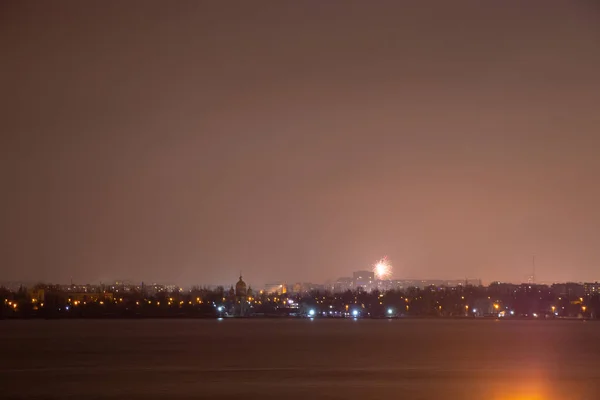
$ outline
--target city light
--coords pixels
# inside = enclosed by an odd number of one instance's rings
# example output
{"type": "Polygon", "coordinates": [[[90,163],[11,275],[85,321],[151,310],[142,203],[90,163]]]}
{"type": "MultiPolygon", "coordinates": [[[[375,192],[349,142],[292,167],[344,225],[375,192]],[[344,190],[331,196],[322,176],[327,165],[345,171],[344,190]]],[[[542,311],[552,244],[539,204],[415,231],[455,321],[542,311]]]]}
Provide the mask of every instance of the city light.
{"type": "MultiPolygon", "coordinates": [[[[428,312],[437,311],[438,316],[443,317],[454,315],[457,309],[465,317],[487,317],[494,316],[498,318],[521,315],[525,317],[541,319],[546,317],[575,318],[594,318],[598,313],[594,302],[585,297],[582,303],[580,297],[573,297],[567,300],[575,307],[568,307],[558,302],[561,298],[556,292],[545,307],[531,312],[517,314],[511,302],[520,291],[529,293],[528,286],[520,287],[516,284],[510,292],[513,299],[498,298],[497,288],[481,286],[474,288],[468,296],[464,293],[457,293],[458,287],[435,286],[429,285],[423,290],[412,293],[404,288],[396,289],[392,286],[396,281],[380,281],[377,287],[357,289],[347,296],[330,288],[311,291],[302,290],[287,294],[272,294],[263,299],[252,297],[250,291],[242,300],[234,294],[224,296],[219,292],[206,292],[207,297],[217,294],[214,301],[203,298],[191,290],[177,297],[160,295],[164,290],[159,290],[155,293],[136,293],[134,288],[125,288],[123,292],[131,292],[127,297],[113,297],[114,292],[93,288],[74,289],[69,287],[58,293],[63,303],[58,309],[70,315],[70,311],[86,308],[86,314],[77,316],[85,319],[88,315],[101,315],[108,311],[102,309],[107,304],[111,309],[111,313],[126,313],[133,306],[153,305],[163,313],[178,308],[183,316],[194,311],[183,306],[199,304],[212,304],[211,310],[197,310],[208,313],[212,312],[215,317],[263,315],[260,305],[264,304],[279,309],[279,313],[292,317],[307,317],[314,318],[322,316],[359,318],[402,317],[408,315],[423,315],[428,312]],[[473,307],[482,301],[486,304],[482,310],[473,307]],[[87,304],[101,305],[97,309],[87,308],[87,304]],[[92,296],[88,301],[83,301],[84,296],[92,296]],[[394,290],[400,290],[396,299],[394,290]],[[431,304],[423,309],[422,304],[431,304]],[[453,299],[454,303],[448,303],[448,299],[453,299]],[[216,304],[219,298],[226,298],[216,304]]],[[[0,303],[13,312],[10,317],[21,317],[22,304],[12,298],[1,298],[0,303]]],[[[45,305],[39,297],[26,299],[28,305],[33,304],[32,310],[36,311],[45,305]]],[[[383,258],[375,266],[383,274],[389,265],[387,259],[383,258]]],[[[41,313],[27,313],[27,307],[22,316],[43,317],[41,313]]],[[[154,311],[148,307],[143,310],[149,316],[154,316],[154,311]]],[[[542,289],[532,301],[542,298],[542,289]]],[[[528,304],[531,310],[536,304],[528,304]]],[[[419,283],[425,286],[425,280],[419,283]]]]}
{"type": "Polygon", "coordinates": [[[373,266],[373,271],[377,279],[382,280],[389,279],[392,274],[392,268],[391,264],[389,260],[386,256],[376,262],[373,266]]]}

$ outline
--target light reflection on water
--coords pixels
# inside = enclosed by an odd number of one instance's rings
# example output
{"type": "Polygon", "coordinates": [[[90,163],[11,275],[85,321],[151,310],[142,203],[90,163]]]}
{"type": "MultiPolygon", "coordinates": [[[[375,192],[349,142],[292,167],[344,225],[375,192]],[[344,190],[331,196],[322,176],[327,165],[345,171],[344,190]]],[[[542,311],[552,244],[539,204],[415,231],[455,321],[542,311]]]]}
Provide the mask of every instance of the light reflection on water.
{"type": "Polygon", "coordinates": [[[196,398],[200,392],[204,398],[233,398],[258,396],[265,398],[303,399],[307,397],[353,400],[387,397],[391,398],[461,400],[581,400],[596,399],[600,372],[600,323],[532,321],[375,320],[357,319],[333,320],[316,318],[297,320],[235,320],[41,321],[0,322],[0,353],[2,357],[3,394],[10,396],[49,398],[47,394],[78,397],[96,391],[116,398],[125,391],[130,399],[151,399],[167,390],[174,397],[196,398]]]}
{"type": "Polygon", "coordinates": [[[528,383],[513,383],[507,382],[505,386],[501,388],[496,388],[494,393],[489,397],[492,400],[546,400],[550,398],[550,395],[547,391],[547,387],[538,381],[532,381],[528,383]]]}

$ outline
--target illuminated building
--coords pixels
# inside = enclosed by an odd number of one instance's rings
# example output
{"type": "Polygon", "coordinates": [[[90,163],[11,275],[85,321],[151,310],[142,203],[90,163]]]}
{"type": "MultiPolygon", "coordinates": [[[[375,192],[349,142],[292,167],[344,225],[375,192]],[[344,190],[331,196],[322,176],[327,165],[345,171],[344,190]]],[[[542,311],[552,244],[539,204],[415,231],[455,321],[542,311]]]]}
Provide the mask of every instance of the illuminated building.
{"type": "Polygon", "coordinates": [[[292,287],[292,293],[302,293],[304,291],[302,283],[295,283],[292,287]]]}
{"type": "Polygon", "coordinates": [[[45,290],[46,289],[37,287],[33,289],[29,292],[31,299],[36,301],[37,302],[43,302],[45,298],[45,290]]]}
{"type": "Polygon", "coordinates": [[[375,275],[373,271],[357,271],[353,273],[353,285],[355,289],[361,288],[369,293],[373,288],[375,280],[375,275]]]}
{"type": "Polygon", "coordinates": [[[269,283],[271,284],[266,284],[265,287],[264,292],[268,294],[278,294],[278,295],[287,293],[287,287],[285,284],[279,283],[269,283]]]}
{"type": "Polygon", "coordinates": [[[394,285],[392,281],[390,280],[377,280],[375,283],[375,288],[376,286],[377,290],[381,292],[391,290],[394,288],[394,285]]]}
{"type": "Polygon", "coordinates": [[[584,283],[584,292],[586,296],[591,296],[600,293],[600,285],[597,281],[593,283],[584,283]]]}

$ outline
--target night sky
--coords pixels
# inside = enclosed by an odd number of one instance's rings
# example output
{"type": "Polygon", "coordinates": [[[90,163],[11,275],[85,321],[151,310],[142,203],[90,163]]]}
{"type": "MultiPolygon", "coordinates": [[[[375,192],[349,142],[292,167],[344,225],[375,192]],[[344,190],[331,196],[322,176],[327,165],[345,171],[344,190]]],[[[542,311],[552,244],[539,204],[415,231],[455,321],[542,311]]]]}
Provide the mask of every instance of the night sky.
{"type": "Polygon", "coordinates": [[[387,254],[392,261],[395,278],[476,278],[522,282],[530,275],[532,254],[537,256],[537,281],[600,280],[600,8],[591,1],[440,1],[432,2],[360,1],[1,2],[0,9],[0,175],[2,186],[0,205],[0,280],[96,282],[123,279],[185,284],[235,283],[240,269],[249,283],[309,281],[317,282],[349,275],[387,254]]]}

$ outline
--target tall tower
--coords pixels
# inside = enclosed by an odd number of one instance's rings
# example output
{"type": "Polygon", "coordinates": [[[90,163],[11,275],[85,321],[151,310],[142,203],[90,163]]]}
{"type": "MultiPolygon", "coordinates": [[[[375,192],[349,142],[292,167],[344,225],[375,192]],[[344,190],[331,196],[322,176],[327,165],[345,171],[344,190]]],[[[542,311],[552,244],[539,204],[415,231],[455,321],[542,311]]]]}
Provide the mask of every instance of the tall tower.
{"type": "Polygon", "coordinates": [[[241,274],[240,275],[239,280],[236,285],[235,290],[236,301],[235,312],[235,316],[244,316],[248,314],[249,310],[247,298],[247,285],[243,280],[241,274]]]}
{"type": "Polygon", "coordinates": [[[532,258],[532,266],[531,275],[529,275],[528,279],[528,283],[533,284],[535,283],[535,274],[536,270],[535,259],[535,255],[533,255],[532,258]]]}

